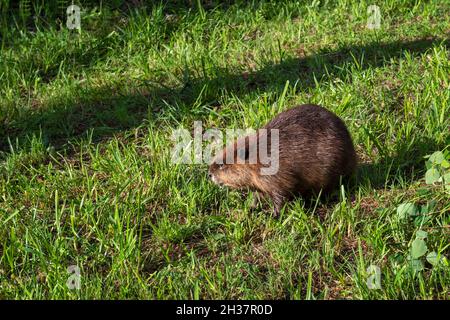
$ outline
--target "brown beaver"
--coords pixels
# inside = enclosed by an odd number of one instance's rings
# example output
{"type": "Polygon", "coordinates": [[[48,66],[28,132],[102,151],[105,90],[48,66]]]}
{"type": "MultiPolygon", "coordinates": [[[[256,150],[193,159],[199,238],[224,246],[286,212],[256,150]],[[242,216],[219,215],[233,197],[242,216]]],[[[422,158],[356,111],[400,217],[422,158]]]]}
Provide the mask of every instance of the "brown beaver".
{"type": "Polygon", "coordinates": [[[348,176],[354,171],[357,162],[354,148],[351,137],[343,121],[333,113],[318,105],[304,104],[293,108],[279,114],[275,118],[262,128],[267,130],[258,129],[255,133],[240,138],[224,148],[222,152],[215,156],[209,167],[209,177],[217,184],[239,189],[248,189],[256,192],[260,195],[270,197],[274,203],[274,216],[278,216],[281,209],[288,200],[297,195],[307,196],[322,191],[329,192],[338,185],[341,177],[348,176]],[[267,154],[270,159],[270,163],[258,152],[263,146],[267,146],[267,154]],[[267,169],[272,165],[277,171],[262,173],[261,169],[267,169]],[[278,148],[271,148],[276,144],[276,140],[271,140],[278,135],[278,148]]]}

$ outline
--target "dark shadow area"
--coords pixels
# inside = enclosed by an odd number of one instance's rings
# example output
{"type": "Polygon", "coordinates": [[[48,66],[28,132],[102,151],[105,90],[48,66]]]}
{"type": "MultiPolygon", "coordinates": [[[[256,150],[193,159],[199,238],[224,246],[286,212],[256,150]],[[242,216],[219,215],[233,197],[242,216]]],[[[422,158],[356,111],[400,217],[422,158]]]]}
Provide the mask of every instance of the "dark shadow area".
{"type": "MultiPolygon", "coordinates": [[[[297,90],[302,91],[315,86],[315,78],[319,81],[331,81],[338,73],[341,78],[346,76],[348,72],[343,66],[363,60],[362,69],[381,67],[391,58],[399,59],[406,53],[419,54],[438,44],[449,46],[449,39],[429,38],[405,42],[380,43],[376,42],[367,45],[343,47],[337,50],[323,50],[309,56],[281,59],[278,63],[268,62],[256,71],[250,72],[235,73],[223,68],[202,71],[187,69],[182,72],[183,76],[178,87],[169,88],[149,81],[142,80],[138,83],[127,84],[128,91],[133,94],[122,94],[121,86],[111,87],[89,88],[79,92],[76,97],[54,98],[47,106],[40,106],[32,112],[8,119],[0,127],[0,159],[9,152],[10,141],[14,146],[18,140],[20,146],[27,142],[31,136],[42,134],[43,141],[59,150],[64,149],[68,142],[83,135],[87,132],[91,132],[94,142],[110,136],[115,133],[137,127],[146,121],[158,124],[163,119],[170,122],[188,117],[200,120],[211,112],[206,108],[203,113],[192,114],[191,109],[194,103],[207,106],[212,110],[220,107],[219,98],[224,92],[241,97],[253,92],[281,94],[288,80],[292,84],[298,81],[297,90]]],[[[381,163],[369,166],[362,166],[359,172],[364,177],[378,177],[381,181],[373,181],[373,185],[380,185],[388,168],[392,165],[391,172],[398,170],[409,170],[426,154],[443,147],[435,145],[434,141],[417,141],[412,147],[402,151],[402,159],[385,157],[381,163]]]]}
{"type": "Polygon", "coordinates": [[[370,186],[376,189],[380,189],[396,182],[397,177],[402,177],[407,181],[411,179],[415,180],[423,178],[423,172],[425,169],[425,161],[424,156],[433,153],[434,151],[443,149],[445,146],[438,144],[430,138],[423,137],[410,144],[406,141],[397,147],[395,155],[384,156],[380,162],[373,164],[361,163],[359,166],[355,176],[350,185],[354,187],[358,184],[370,182],[370,186]]]}
{"type": "MultiPolygon", "coordinates": [[[[178,29],[180,22],[179,16],[190,14],[190,19],[195,19],[196,15],[201,17],[210,12],[225,11],[234,6],[238,10],[245,8],[250,8],[256,10],[267,20],[277,16],[279,5],[287,5],[289,1],[281,0],[267,1],[255,0],[251,1],[239,0],[173,0],[169,1],[137,0],[119,0],[109,1],[87,0],[49,0],[20,1],[2,0],[0,4],[0,44],[5,48],[14,46],[19,33],[29,32],[33,34],[50,29],[61,30],[66,28],[67,10],[70,5],[77,5],[85,14],[95,10],[103,13],[99,22],[83,17],[83,32],[93,33],[97,35],[106,35],[113,31],[118,31],[117,26],[121,27],[121,23],[128,23],[134,18],[141,16],[151,16],[152,12],[157,12],[161,14],[152,23],[157,26],[159,41],[163,42],[169,39],[173,33],[178,29]],[[117,22],[119,16],[122,22],[117,22]]],[[[300,7],[308,4],[308,0],[302,0],[295,3],[300,7]]],[[[298,16],[300,12],[296,11],[291,14],[292,19],[298,16]]],[[[318,7],[324,5],[319,3],[318,7]]]]}
{"type": "MultiPolygon", "coordinates": [[[[52,99],[47,106],[41,106],[30,114],[22,115],[7,122],[0,131],[0,151],[5,151],[8,137],[12,140],[42,131],[44,137],[50,144],[69,140],[90,129],[94,129],[94,136],[102,136],[107,132],[128,129],[140,124],[144,119],[156,120],[167,112],[179,119],[190,112],[190,107],[194,102],[213,107],[218,105],[220,95],[224,92],[238,96],[242,96],[252,92],[262,93],[267,92],[282,93],[287,80],[292,84],[298,81],[298,90],[302,91],[315,86],[315,79],[332,80],[335,73],[340,72],[340,77],[344,76],[341,66],[363,60],[363,69],[383,66],[386,61],[392,58],[401,58],[405,52],[415,54],[422,53],[431,47],[440,43],[448,47],[450,40],[432,38],[404,42],[382,43],[372,43],[368,45],[344,47],[335,51],[322,50],[310,56],[283,59],[275,64],[268,62],[257,71],[234,74],[223,68],[200,71],[187,69],[182,71],[183,76],[178,87],[169,88],[144,79],[137,83],[132,83],[133,94],[121,94],[121,87],[104,87],[83,89],[74,97],[52,99]],[[165,110],[168,103],[177,110],[165,110]],[[66,102],[73,102],[70,106],[66,102]]],[[[162,78],[164,72],[159,72],[162,78]]]]}

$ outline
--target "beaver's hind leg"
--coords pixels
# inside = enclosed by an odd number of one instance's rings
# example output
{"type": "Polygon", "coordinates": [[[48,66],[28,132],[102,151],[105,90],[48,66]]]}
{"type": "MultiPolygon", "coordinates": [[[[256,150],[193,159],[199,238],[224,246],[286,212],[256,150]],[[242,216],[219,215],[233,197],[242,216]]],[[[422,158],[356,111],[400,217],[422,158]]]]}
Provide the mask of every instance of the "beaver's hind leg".
{"type": "Polygon", "coordinates": [[[274,193],[276,194],[272,194],[271,197],[273,201],[274,206],[273,217],[276,218],[278,217],[284,205],[288,200],[288,198],[286,195],[278,193],[274,193]]]}

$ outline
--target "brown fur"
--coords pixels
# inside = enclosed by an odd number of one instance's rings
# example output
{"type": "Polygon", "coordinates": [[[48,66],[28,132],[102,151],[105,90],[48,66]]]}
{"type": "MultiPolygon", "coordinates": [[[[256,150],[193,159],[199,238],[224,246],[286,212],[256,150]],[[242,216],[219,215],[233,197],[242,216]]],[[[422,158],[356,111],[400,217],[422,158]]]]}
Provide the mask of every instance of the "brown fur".
{"type": "MultiPolygon", "coordinates": [[[[262,165],[259,158],[257,164],[250,164],[245,157],[246,163],[234,163],[221,165],[217,164],[226,158],[227,153],[233,152],[233,160],[247,153],[249,147],[256,143],[258,148],[262,133],[259,129],[256,134],[240,138],[245,140],[245,149],[238,152],[236,147],[239,139],[227,147],[213,159],[209,169],[209,176],[218,184],[240,189],[245,188],[252,190],[269,197],[274,201],[274,214],[277,215],[286,201],[298,194],[305,196],[322,190],[326,192],[331,190],[337,186],[341,177],[350,175],[355,169],[357,160],[351,137],[343,121],[331,112],[320,106],[307,104],[295,107],[279,114],[263,128],[268,129],[279,129],[279,171],[273,175],[260,175],[262,165]]],[[[270,151],[270,135],[268,141],[270,151]]]]}

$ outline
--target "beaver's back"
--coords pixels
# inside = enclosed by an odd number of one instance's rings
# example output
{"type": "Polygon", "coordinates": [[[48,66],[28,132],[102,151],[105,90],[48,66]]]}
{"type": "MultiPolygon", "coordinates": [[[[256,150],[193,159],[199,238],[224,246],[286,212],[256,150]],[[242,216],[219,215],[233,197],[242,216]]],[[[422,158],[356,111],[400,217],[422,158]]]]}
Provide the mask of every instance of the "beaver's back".
{"type": "Polygon", "coordinates": [[[341,176],[345,176],[352,173],[356,165],[356,156],[351,137],[343,121],[331,112],[320,106],[307,104],[295,107],[279,114],[263,128],[268,129],[279,129],[279,171],[276,177],[266,177],[267,181],[275,187],[291,193],[297,192],[304,193],[311,191],[327,190],[337,185],[341,176]]]}

